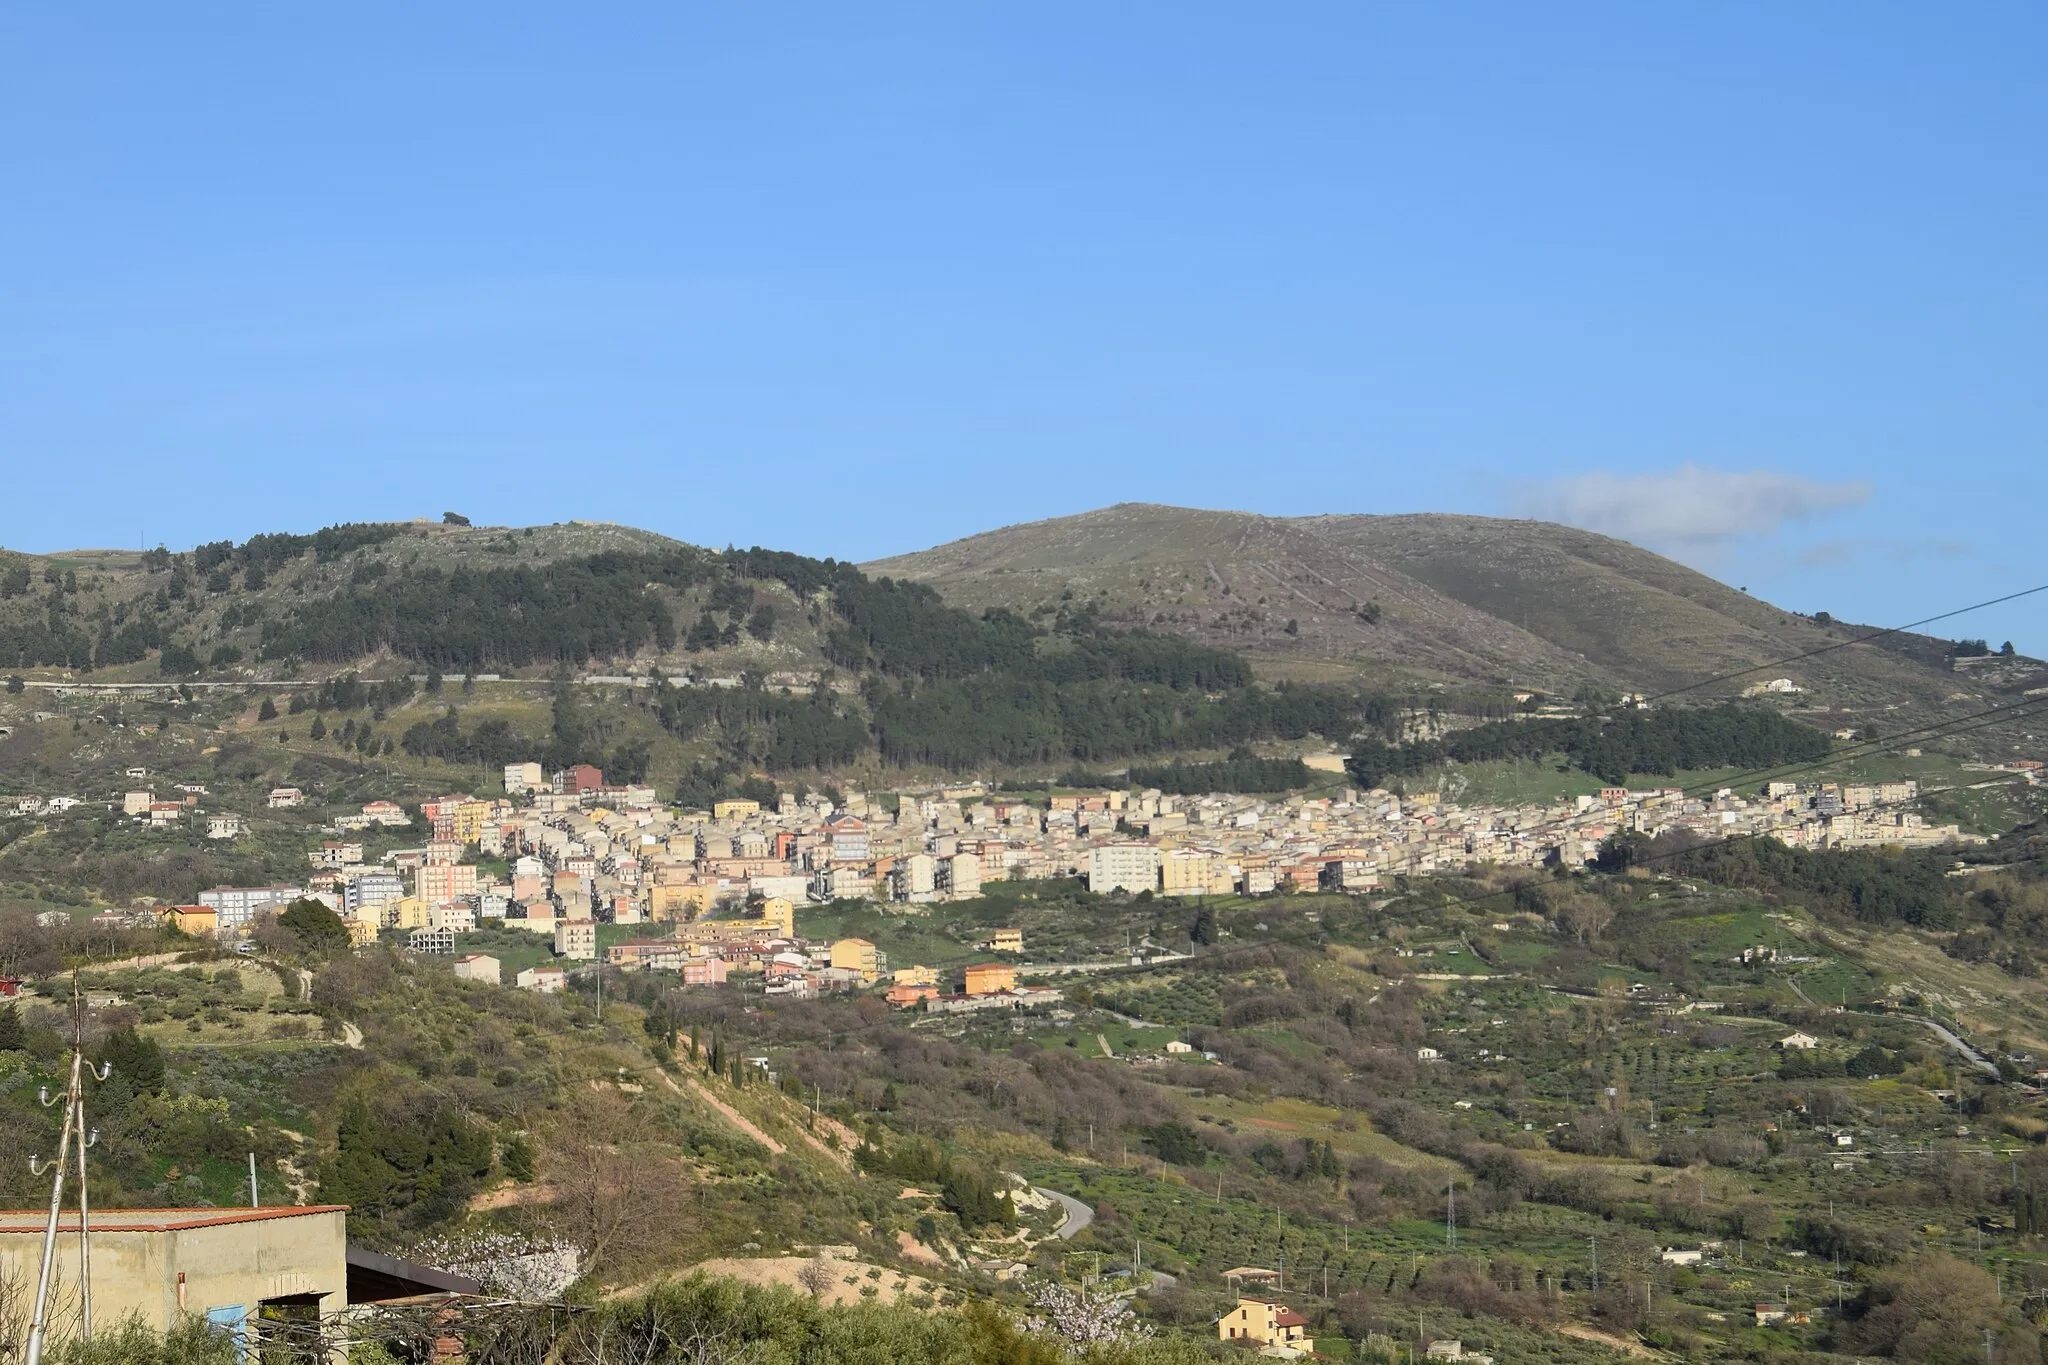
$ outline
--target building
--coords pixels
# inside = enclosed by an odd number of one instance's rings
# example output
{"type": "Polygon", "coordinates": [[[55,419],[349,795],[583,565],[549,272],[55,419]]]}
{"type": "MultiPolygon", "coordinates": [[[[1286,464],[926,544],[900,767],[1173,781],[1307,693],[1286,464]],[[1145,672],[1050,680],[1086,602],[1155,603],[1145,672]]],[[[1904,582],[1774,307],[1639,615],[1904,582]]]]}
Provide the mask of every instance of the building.
{"type": "Polygon", "coordinates": [[[398,874],[374,870],[351,879],[344,888],[344,916],[353,919],[366,917],[386,904],[402,899],[405,894],[404,881],[398,874]]]}
{"type": "Polygon", "coordinates": [[[583,918],[557,921],[554,927],[554,951],[557,956],[573,960],[594,961],[597,957],[597,927],[594,920],[583,918]]]}
{"type": "Polygon", "coordinates": [[[762,809],[760,801],[748,799],[734,798],[714,802],[712,813],[714,820],[723,823],[738,821],[760,815],[762,809]]]}
{"type": "Polygon", "coordinates": [[[1012,991],[1016,990],[1016,968],[1010,965],[989,963],[969,966],[964,969],[962,975],[962,994],[972,996],[1012,991]]]}
{"type": "Polygon", "coordinates": [[[1262,1349],[1275,1347],[1304,1352],[1313,1351],[1313,1339],[1308,1335],[1309,1321],[1279,1300],[1262,1298],[1240,1297],[1236,1307],[1217,1322],[1219,1341],[1250,1341],[1262,1349]]]}
{"type": "Polygon", "coordinates": [[[206,837],[211,840],[230,840],[242,836],[247,830],[242,815],[231,813],[209,815],[208,820],[206,837]]]}
{"type": "Polygon", "coordinates": [[[600,790],[605,785],[602,770],[591,764],[576,764],[553,774],[552,785],[556,794],[580,796],[600,790]]]}
{"type": "Polygon", "coordinates": [[[866,822],[858,817],[848,814],[838,814],[824,823],[823,832],[829,841],[831,858],[836,863],[863,863],[870,858],[868,828],[866,822]]]}
{"type": "Polygon", "coordinates": [[[497,985],[503,981],[500,959],[484,954],[470,954],[457,959],[453,971],[457,978],[497,985]]]}
{"type": "Polygon", "coordinates": [[[178,905],[165,908],[159,912],[164,926],[188,935],[202,936],[215,934],[217,926],[217,915],[215,910],[209,907],[197,905],[178,905]]]}
{"type": "Polygon", "coordinates": [[[304,794],[302,790],[294,787],[280,787],[270,791],[267,798],[267,807],[273,809],[283,809],[296,808],[304,803],[304,794]]]}
{"type": "Polygon", "coordinates": [[[362,814],[369,823],[385,827],[402,828],[411,826],[411,819],[399,805],[386,799],[366,803],[362,808],[362,814]]]}
{"type": "Polygon", "coordinates": [[[542,966],[522,970],[515,978],[515,983],[519,989],[534,991],[542,994],[563,993],[566,987],[566,971],[560,967],[542,966]]]}
{"type": "MultiPolygon", "coordinates": [[[[152,1331],[164,1332],[193,1317],[256,1345],[265,1319],[333,1316],[349,1306],[349,1269],[343,1206],[95,1210],[91,1224],[95,1323],[106,1327],[133,1318],[152,1331]]],[[[47,1210],[0,1212],[0,1275],[16,1286],[34,1286],[39,1273],[47,1210]]],[[[72,1287],[80,1282],[78,1214],[66,1210],[59,1224],[56,1273],[59,1283],[72,1287]]],[[[76,1295],[60,1298],[74,1321],[52,1323],[58,1339],[73,1335],[76,1295]]]]}
{"type": "Polygon", "coordinates": [[[541,765],[535,761],[505,764],[503,771],[504,786],[508,795],[521,795],[528,791],[541,789],[545,780],[541,765]]]}
{"type": "Polygon", "coordinates": [[[444,926],[423,926],[409,931],[406,948],[412,953],[446,955],[454,952],[455,930],[444,926]]]}
{"type": "Polygon", "coordinates": [[[202,892],[199,899],[201,905],[215,911],[217,928],[224,931],[244,929],[264,914],[273,914],[306,895],[303,887],[278,885],[274,886],[246,888],[218,887],[202,892]]]}
{"type": "Polygon", "coordinates": [[[1803,1032],[1795,1032],[1778,1040],[1778,1045],[1781,1050],[1800,1050],[1809,1051],[1815,1049],[1819,1043],[1819,1039],[1803,1032]]]}
{"type": "Polygon", "coordinates": [[[1116,843],[1095,847],[1089,851],[1088,889],[1099,894],[1117,890],[1135,893],[1158,890],[1160,874],[1160,856],[1158,848],[1144,843],[1116,843]]]}
{"type": "Polygon", "coordinates": [[[416,873],[416,896],[430,903],[441,903],[477,895],[477,867],[472,864],[430,862],[421,866],[416,873]]]}
{"type": "Polygon", "coordinates": [[[857,972],[864,984],[873,984],[887,968],[886,956],[872,942],[857,938],[836,940],[829,949],[830,966],[836,969],[857,972]]]}
{"type": "Polygon", "coordinates": [[[682,982],[686,986],[724,985],[728,977],[729,965],[722,957],[707,957],[694,957],[685,960],[682,966],[682,982]]]}
{"type": "Polygon", "coordinates": [[[998,953],[1021,954],[1024,950],[1022,931],[1014,928],[1005,928],[992,931],[986,946],[989,951],[998,953]]]}

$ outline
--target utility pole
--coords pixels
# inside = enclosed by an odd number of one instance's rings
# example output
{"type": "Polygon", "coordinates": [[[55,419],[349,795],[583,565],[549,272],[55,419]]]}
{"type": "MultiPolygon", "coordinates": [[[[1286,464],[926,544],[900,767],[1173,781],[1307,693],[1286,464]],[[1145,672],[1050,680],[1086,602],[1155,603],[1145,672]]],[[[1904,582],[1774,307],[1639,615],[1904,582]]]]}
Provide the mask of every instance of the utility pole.
{"type": "Polygon", "coordinates": [[[1446,1227],[1447,1249],[1455,1249],[1455,1187],[1454,1182],[1447,1182],[1447,1223],[1446,1227]]]}
{"type": "MultiPolygon", "coordinates": [[[[29,1157],[31,1174],[39,1176],[46,1170],[52,1172],[52,1190],[32,1321],[25,1352],[26,1365],[40,1365],[47,1334],[49,1299],[54,1277],[54,1258],[58,1237],[64,1181],[71,1156],[73,1137],[77,1139],[77,1160],[80,1189],[81,1338],[90,1341],[92,1326],[92,1285],[90,1265],[89,1216],[86,1150],[98,1141],[98,1131],[87,1129],[83,1096],[85,1077],[103,1081],[111,1074],[111,1062],[94,1069],[84,1063],[82,1037],[82,1005],[74,975],[74,1052],[65,1098],[65,1116],[56,1160],[44,1167],[36,1154],[29,1157]]],[[[46,1109],[56,1102],[43,1086],[37,1096],[46,1109]]]]}
{"type": "Polygon", "coordinates": [[[1589,1242],[1591,1249],[1593,1290],[1597,1293],[1599,1288],[1599,1276],[1597,1256],[1597,1237],[1590,1237],[1589,1242]]]}
{"type": "Polygon", "coordinates": [[[257,1174],[255,1158],[253,1151],[248,1154],[250,1198],[250,1203],[252,1208],[260,1207],[258,1193],[257,1174]]]}

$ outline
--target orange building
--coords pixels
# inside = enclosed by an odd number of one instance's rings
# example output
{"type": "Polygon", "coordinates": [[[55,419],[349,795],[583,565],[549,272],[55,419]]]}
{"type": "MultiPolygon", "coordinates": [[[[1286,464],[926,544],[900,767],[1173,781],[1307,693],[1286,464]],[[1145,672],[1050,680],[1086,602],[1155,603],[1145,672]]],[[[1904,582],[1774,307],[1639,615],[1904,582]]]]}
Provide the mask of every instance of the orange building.
{"type": "Polygon", "coordinates": [[[962,990],[965,995],[982,995],[1014,990],[1017,983],[1016,967],[1010,965],[989,963],[969,966],[964,969],[962,990]]]}

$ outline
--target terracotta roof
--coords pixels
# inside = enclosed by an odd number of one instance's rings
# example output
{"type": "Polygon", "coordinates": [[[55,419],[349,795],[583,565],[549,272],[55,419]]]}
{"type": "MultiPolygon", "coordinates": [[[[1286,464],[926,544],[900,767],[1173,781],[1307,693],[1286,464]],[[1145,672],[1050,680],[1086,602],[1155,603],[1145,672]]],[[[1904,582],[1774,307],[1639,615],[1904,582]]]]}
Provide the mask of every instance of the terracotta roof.
{"type": "MultiPolygon", "coordinates": [[[[347,1205],[279,1206],[238,1209],[114,1209],[97,1212],[90,1222],[94,1232],[161,1232],[347,1211],[347,1205]]],[[[0,1234],[41,1233],[47,1225],[48,1210],[0,1210],[0,1234]]],[[[75,1232],[79,1226],[76,1211],[66,1211],[59,1222],[60,1231],[75,1232]]]]}

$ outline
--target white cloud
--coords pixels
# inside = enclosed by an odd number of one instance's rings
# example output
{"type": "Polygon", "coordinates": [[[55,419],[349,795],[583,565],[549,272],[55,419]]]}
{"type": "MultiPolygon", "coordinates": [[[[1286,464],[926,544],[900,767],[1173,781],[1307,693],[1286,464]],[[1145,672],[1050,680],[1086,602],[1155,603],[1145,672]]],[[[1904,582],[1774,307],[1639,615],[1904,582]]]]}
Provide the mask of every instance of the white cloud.
{"type": "Polygon", "coordinates": [[[1803,521],[1867,503],[1872,491],[1868,481],[1821,482],[1768,471],[1721,471],[1688,464],[1674,470],[1633,476],[1597,471],[1548,482],[1525,484],[1515,490],[1510,503],[1517,514],[1569,524],[1642,544],[1702,548],[1740,538],[1770,534],[1789,522],[1803,521]]]}

